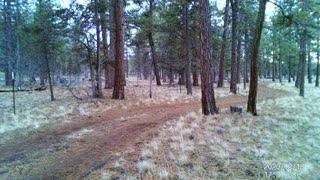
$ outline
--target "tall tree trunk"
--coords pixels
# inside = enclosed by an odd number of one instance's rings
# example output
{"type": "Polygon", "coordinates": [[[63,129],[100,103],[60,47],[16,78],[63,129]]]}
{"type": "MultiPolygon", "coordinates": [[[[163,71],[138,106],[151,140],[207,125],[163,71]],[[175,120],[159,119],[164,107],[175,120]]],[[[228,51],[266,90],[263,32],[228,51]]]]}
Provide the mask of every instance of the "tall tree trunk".
{"type": "Polygon", "coordinates": [[[148,60],[149,52],[145,52],[147,53],[144,53],[142,61],[143,61],[143,75],[145,80],[147,80],[149,76],[151,70],[152,72],[152,69],[150,69],[150,64],[149,66],[148,60]]]}
{"type": "Polygon", "coordinates": [[[272,81],[275,82],[275,81],[276,71],[275,73],[276,69],[276,62],[275,61],[276,57],[275,52],[273,52],[272,57],[272,81]]]}
{"type": "MultiPolygon", "coordinates": [[[[246,58],[247,55],[244,56],[243,69],[243,88],[246,89],[246,85],[247,81],[246,83],[247,75],[247,56],[246,58]]],[[[245,41],[244,46],[245,51],[243,52],[246,52],[246,43],[245,41]]]]}
{"type": "Polygon", "coordinates": [[[238,44],[237,51],[237,83],[240,83],[241,65],[241,35],[239,34],[238,38],[238,42],[237,46],[238,44]]]}
{"type": "MultiPolygon", "coordinates": [[[[299,88],[300,90],[299,95],[303,97],[304,97],[304,91],[305,73],[305,68],[306,54],[307,48],[306,50],[307,38],[307,28],[306,24],[304,24],[304,28],[303,32],[300,37],[300,63],[298,64],[301,64],[300,71],[300,84],[299,88]]],[[[304,3],[304,11],[307,12],[308,10],[308,0],[305,0],[304,3]]]]}
{"type": "Polygon", "coordinates": [[[138,79],[142,80],[142,68],[141,63],[138,63],[138,68],[137,81],[138,79]]]}
{"type": "Polygon", "coordinates": [[[292,69],[292,61],[291,63],[292,59],[292,56],[289,56],[288,63],[288,82],[291,83],[292,69]]]}
{"type": "Polygon", "coordinates": [[[162,80],[164,83],[167,82],[167,70],[162,70],[162,80]]]}
{"type": "Polygon", "coordinates": [[[179,79],[178,84],[181,85],[185,85],[186,84],[185,79],[185,69],[181,69],[183,70],[179,71],[179,79]]]}
{"type": "Polygon", "coordinates": [[[248,72],[249,70],[248,65],[250,61],[250,52],[251,54],[250,50],[249,35],[248,29],[245,34],[245,50],[246,48],[245,53],[246,51],[245,56],[245,66],[244,64],[245,69],[244,72],[245,70],[244,75],[245,73],[244,79],[246,83],[249,83],[249,79],[248,72]]]}
{"type": "Polygon", "coordinates": [[[296,73],[295,87],[298,88],[300,87],[301,81],[301,77],[300,79],[301,75],[301,66],[302,66],[301,62],[302,64],[301,59],[301,55],[299,55],[299,60],[300,58],[296,73]]]}
{"type": "Polygon", "coordinates": [[[111,4],[109,8],[109,12],[110,30],[110,45],[109,58],[107,64],[106,75],[105,73],[106,79],[106,89],[111,89],[114,87],[114,83],[115,69],[114,70],[115,60],[116,42],[116,34],[115,29],[116,31],[115,24],[115,0],[111,0],[110,2],[111,4]]]}
{"type": "Polygon", "coordinates": [[[185,27],[185,37],[184,41],[185,45],[185,55],[187,64],[186,65],[186,81],[187,91],[187,95],[192,95],[192,85],[191,72],[192,74],[191,65],[191,59],[192,53],[191,55],[190,40],[189,22],[189,4],[190,3],[186,2],[184,4],[184,21],[185,27]]]}
{"type": "MultiPolygon", "coordinates": [[[[320,51],[319,47],[320,49],[319,45],[320,47],[319,42],[319,36],[317,39],[317,64],[316,75],[316,79],[315,86],[318,87],[319,87],[319,76],[320,66],[319,62],[320,56],[320,52],[318,51],[320,51]]],[[[319,23],[319,17],[318,19],[318,25],[319,23]]]]}
{"type": "Polygon", "coordinates": [[[215,96],[213,86],[211,63],[212,58],[210,50],[211,50],[210,41],[211,21],[209,0],[200,0],[200,51],[201,73],[201,89],[202,99],[201,97],[202,105],[202,113],[205,115],[213,114],[217,114],[218,112],[218,108],[216,107],[215,96]]]}
{"type": "Polygon", "coordinates": [[[279,82],[282,83],[282,72],[281,63],[282,59],[281,48],[282,50],[280,39],[279,42],[279,50],[278,54],[279,52],[278,57],[278,62],[279,76],[279,82]]]}
{"type": "Polygon", "coordinates": [[[12,18],[12,14],[11,1],[9,0],[4,0],[4,6],[5,10],[4,11],[5,27],[5,57],[6,61],[5,78],[5,84],[9,86],[10,85],[13,83],[11,74],[14,72],[13,54],[13,35],[12,18]]]}
{"type": "Polygon", "coordinates": [[[226,0],[226,2],[224,16],[223,34],[222,43],[220,57],[219,73],[219,77],[217,87],[223,87],[224,83],[225,71],[226,51],[227,42],[228,32],[228,21],[229,13],[228,15],[229,9],[229,0],[226,0]]]}
{"type": "Polygon", "coordinates": [[[307,69],[308,73],[308,83],[311,84],[312,82],[312,72],[311,68],[312,64],[311,59],[312,61],[311,56],[311,44],[308,45],[309,49],[308,47],[309,51],[308,49],[308,71],[307,69]]]}
{"type": "MultiPolygon", "coordinates": [[[[258,72],[260,80],[261,78],[262,80],[262,74],[263,64],[262,63],[258,63],[258,72]]],[[[263,56],[264,58],[263,53],[263,52],[262,50],[262,54],[260,54],[258,58],[258,62],[259,62],[260,59],[260,62],[263,62],[263,56]]]]}
{"type": "MultiPolygon", "coordinates": [[[[45,52],[44,57],[45,57],[47,72],[47,74],[49,82],[49,87],[50,91],[51,101],[54,101],[55,100],[53,91],[53,87],[51,77],[50,67],[49,60],[47,52],[45,52]]],[[[46,49],[45,51],[47,51],[46,49]]]]}
{"type": "MultiPolygon", "coordinates": [[[[148,37],[149,43],[151,50],[153,62],[154,73],[156,77],[156,82],[158,86],[161,86],[161,81],[158,68],[158,63],[157,56],[154,43],[153,34],[153,20],[151,19],[150,29],[149,30],[148,37]]],[[[151,18],[153,18],[153,12],[154,0],[150,0],[149,3],[150,3],[149,16],[151,18]]]]}
{"type": "Polygon", "coordinates": [[[243,64],[243,70],[244,68],[243,73],[243,88],[246,89],[246,85],[247,81],[246,83],[247,76],[246,78],[247,74],[247,71],[246,73],[247,69],[247,64],[246,66],[247,61],[245,57],[244,61],[245,61],[243,64]]]}
{"type": "Polygon", "coordinates": [[[106,1],[104,0],[100,0],[101,2],[102,9],[100,13],[101,22],[102,40],[103,58],[102,64],[103,64],[105,72],[105,89],[108,89],[108,83],[110,82],[110,78],[108,75],[109,71],[108,66],[108,53],[107,36],[107,25],[106,10],[106,1]]]}
{"type": "Polygon", "coordinates": [[[234,93],[232,94],[237,94],[237,49],[238,35],[237,30],[238,32],[238,24],[237,26],[238,20],[239,2],[238,0],[230,0],[232,9],[232,51],[231,60],[232,58],[231,67],[231,75],[230,88],[230,92],[234,93]]]}
{"type": "Polygon", "coordinates": [[[300,75],[301,71],[300,73],[301,65],[300,54],[299,56],[299,61],[298,65],[296,69],[296,70],[295,74],[296,73],[295,86],[297,88],[301,87],[300,86],[301,81],[300,80],[300,75]]]}
{"type": "Polygon", "coordinates": [[[247,111],[252,113],[253,115],[257,115],[256,104],[257,97],[258,81],[258,58],[260,42],[263,25],[264,22],[266,5],[267,0],[260,0],[259,3],[259,10],[257,19],[256,24],[256,29],[252,51],[251,66],[251,80],[249,92],[247,107],[247,111]]]}
{"type": "MultiPolygon", "coordinates": [[[[94,67],[92,57],[92,53],[89,47],[87,47],[87,58],[89,62],[90,76],[91,83],[92,93],[92,97],[96,97],[97,91],[96,93],[96,88],[94,87],[96,87],[94,78],[95,76],[94,67]]],[[[87,42],[88,44],[88,40],[87,38],[87,42]]]]}
{"type": "Polygon", "coordinates": [[[113,84],[114,78],[114,69],[110,64],[106,64],[105,67],[105,89],[112,89],[114,82],[113,84]]]}
{"type": "Polygon", "coordinates": [[[148,38],[149,38],[149,42],[151,49],[152,57],[153,61],[153,65],[154,73],[156,77],[156,82],[158,86],[161,86],[161,81],[158,68],[158,62],[155,48],[154,43],[153,37],[152,33],[149,33],[148,38]]]}
{"type": "Polygon", "coordinates": [[[113,94],[113,99],[124,99],[125,97],[125,91],[124,87],[125,83],[124,70],[124,29],[123,25],[124,21],[124,14],[123,9],[124,11],[123,1],[119,0],[117,0],[115,4],[115,8],[116,30],[116,51],[115,74],[115,78],[113,94]]]}
{"type": "Polygon", "coordinates": [[[193,86],[199,86],[198,74],[198,70],[197,65],[194,65],[193,72],[193,77],[192,75],[193,79],[193,86]]]}
{"type": "Polygon", "coordinates": [[[300,56],[300,62],[299,64],[301,65],[299,71],[300,71],[299,76],[300,82],[299,87],[300,91],[299,92],[300,96],[304,96],[304,90],[305,74],[305,69],[306,53],[306,48],[307,34],[307,30],[305,27],[303,34],[301,35],[300,44],[300,51],[301,49],[300,56]]]}
{"type": "MultiPolygon", "coordinates": [[[[15,71],[18,76],[19,81],[18,82],[18,86],[22,86],[21,85],[23,82],[23,75],[21,71],[22,70],[21,65],[21,59],[20,38],[18,37],[15,38],[16,44],[15,57],[16,61],[15,68],[16,71],[15,71]]],[[[14,27],[18,27],[22,24],[21,20],[20,5],[20,4],[19,0],[14,0],[15,8],[15,20],[14,18],[15,23],[14,27]]]]}
{"type": "MultiPolygon", "coordinates": [[[[129,51],[128,44],[126,44],[126,72],[125,72],[127,79],[129,76],[129,51]]],[[[125,84],[126,86],[126,82],[125,80],[125,84]]]]}
{"type": "Polygon", "coordinates": [[[23,76],[21,72],[22,68],[21,67],[21,63],[20,48],[20,41],[17,37],[16,44],[16,62],[17,60],[16,65],[16,71],[18,74],[19,79],[18,84],[19,85],[21,85],[23,82],[22,76],[23,78],[23,76]]]}
{"type": "Polygon", "coordinates": [[[171,68],[169,71],[169,81],[170,85],[174,83],[174,76],[171,68]]]}
{"type": "Polygon", "coordinates": [[[47,68],[45,62],[41,62],[40,67],[40,86],[43,87],[45,86],[46,82],[47,68]]]}
{"type": "Polygon", "coordinates": [[[97,44],[96,62],[96,78],[95,76],[96,84],[96,94],[95,98],[103,98],[102,87],[102,77],[101,79],[102,73],[102,65],[100,57],[100,20],[98,12],[98,8],[99,4],[98,5],[98,0],[95,0],[95,10],[96,26],[97,44]]]}
{"type": "Polygon", "coordinates": [[[199,69],[199,65],[198,67],[199,61],[198,63],[199,59],[199,52],[200,48],[199,50],[198,48],[194,50],[192,54],[193,58],[193,76],[192,74],[193,82],[193,86],[199,86],[199,75],[198,77],[199,73],[198,71],[199,69]]]}

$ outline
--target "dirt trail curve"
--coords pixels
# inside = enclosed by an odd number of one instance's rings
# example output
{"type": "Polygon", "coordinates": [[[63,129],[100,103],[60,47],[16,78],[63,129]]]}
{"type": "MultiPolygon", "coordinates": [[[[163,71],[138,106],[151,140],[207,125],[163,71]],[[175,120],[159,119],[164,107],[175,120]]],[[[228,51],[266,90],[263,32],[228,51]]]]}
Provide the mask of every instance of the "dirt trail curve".
{"type": "MultiPolygon", "coordinates": [[[[27,136],[17,139],[13,142],[8,142],[5,144],[0,144],[0,177],[19,179],[72,179],[85,177],[93,171],[102,167],[113,160],[116,156],[116,152],[122,152],[130,147],[134,148],[138,154],[143,144],[152,138],[160,127],[167,121],[174,119],[189,112],[200,110],[200,102],[190,102],[188,103],[179,103],[171,105],[164,104],[130,108],[125,110],[112,110],[92,116],[81,117],[81,119],[74,118],[71,123],[51,125],[46,126],[27,136]]],[[[219,108],[228,107],[231,105],[245,105],[248,97],[242,96],[229,96],[216,99],[219,108]]],[[[259,99],[280,97],[287,94],[286,92],[268,88],[264,85],[260,86],[259,99]]]]}

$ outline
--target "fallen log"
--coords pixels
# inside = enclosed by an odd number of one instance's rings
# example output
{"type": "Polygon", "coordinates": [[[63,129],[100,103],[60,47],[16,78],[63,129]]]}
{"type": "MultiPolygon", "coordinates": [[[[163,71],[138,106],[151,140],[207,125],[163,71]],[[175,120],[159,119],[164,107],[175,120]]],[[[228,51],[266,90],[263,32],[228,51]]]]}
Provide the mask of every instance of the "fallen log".
{"type": "Polygon", "coordinates": [[[47,89],[47,87],[46,86],[43,86],[41,87],[36,88],[33,90],[38,91],[43,91],[47,89]]]}
{"type": "MultiPolygon", "coordinates": [[[[38,91],[43,91],[47,89],[46,87],[39,87],[37,88],[29,90],[31,89],[18,89],[20,88],[16,89],[15,88],[15,92],[23,92],[38,91]]],[[[7,89],[9,90],[1,90],[0,88],[0,93],[3,92],[13,92],[12,88],[11,90],[7,89]]]]}
{"type": "Polygon", "coordinates": [[[74,92],[73,93],[73,88],[69,87],[68,88],[69,92],[73,95],[72,96],[78,100],[84,100],[80,97],[76,96],[74,92]]]}

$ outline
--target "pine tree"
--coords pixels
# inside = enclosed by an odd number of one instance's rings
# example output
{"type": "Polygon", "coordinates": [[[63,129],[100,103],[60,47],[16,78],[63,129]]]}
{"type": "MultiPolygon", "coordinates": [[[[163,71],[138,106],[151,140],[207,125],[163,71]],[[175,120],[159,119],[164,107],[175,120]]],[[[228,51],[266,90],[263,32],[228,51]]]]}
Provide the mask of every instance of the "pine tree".
{"type": "Polygon", "coordinates": [[[232,58],[231,67],[231,75],[230,88],[230,92],[234,93],[232,94],[237,94],[237,55],[238,57],[237,53],[238,33],[238,19],[239,5],[239,1],[237,0],[230,0],[232,9],[232,55],[231,60],[232,58]]]}
{"type": "Polygon", "coordinates": [[[265,15],[266,4],[267,0],[260,0],[259,3],[259,10],[257,19],[256,24],[256,30],[254,39],[254,43],[252,48],[251,65],[251,77],[249,93],[247,107],[247,111],[252,113],[253,115],[257,115],[256,104],[257,99],[258,79],[258,58],[260,42],[262,31],[265,15]]]}
{"type": "Polygon", "coordinates": [[[115,17],[116,21],[115,25],[116,31],[116,52],[115,56],[116,60],[115,65],[115,79],[113,93],[112,99],[124,99],[125,97],[125,92],[124,85],[125,87],[124,67],[124,25],[123,27],[124,19],[124,8],[123,1],[119,0],[117,0],[115,4],[115,17]]]}
{"type": "Polygon", "coordinates": [[[221,48],[220,59],[219,74],[219,78],[217,87],[223,87],[225,74],[225,70],[226,52],[227,43],[228,29],[228,21],[229,13],[228,15],[229,9],[229,0],[226,0],[226,3],[224,15],[223,35],[221,48]]]}
{"type": "Polygon", "coordinates": [[[219,113],[218,112],[218,108],[216,107],[215,96],[213,86],[213,76],[211,66],[211,53],[210,38],[211,24],[210,11],[209,0],[200,0],[200,44],[200,52],[201,74],[201,85],[202,99],[201,97],[202,105],[202,111],[204,115],[215,114],[219,113]]]}

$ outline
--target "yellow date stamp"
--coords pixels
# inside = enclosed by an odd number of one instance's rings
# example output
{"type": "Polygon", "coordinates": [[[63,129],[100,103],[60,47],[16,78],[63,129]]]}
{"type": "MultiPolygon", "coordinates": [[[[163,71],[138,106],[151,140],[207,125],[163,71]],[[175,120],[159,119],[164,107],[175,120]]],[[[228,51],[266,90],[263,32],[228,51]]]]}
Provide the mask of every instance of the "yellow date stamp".
{"type": "Polygon", "coordinates": [[[293,178],[298,177],[300,171],[301,172],[302,172],[304,168],[304,164],[300,163],[267,163],[265,164],[264,165],[264,174],[267,179],[270,178],[275,178],[288,177],[293,178]]]}

